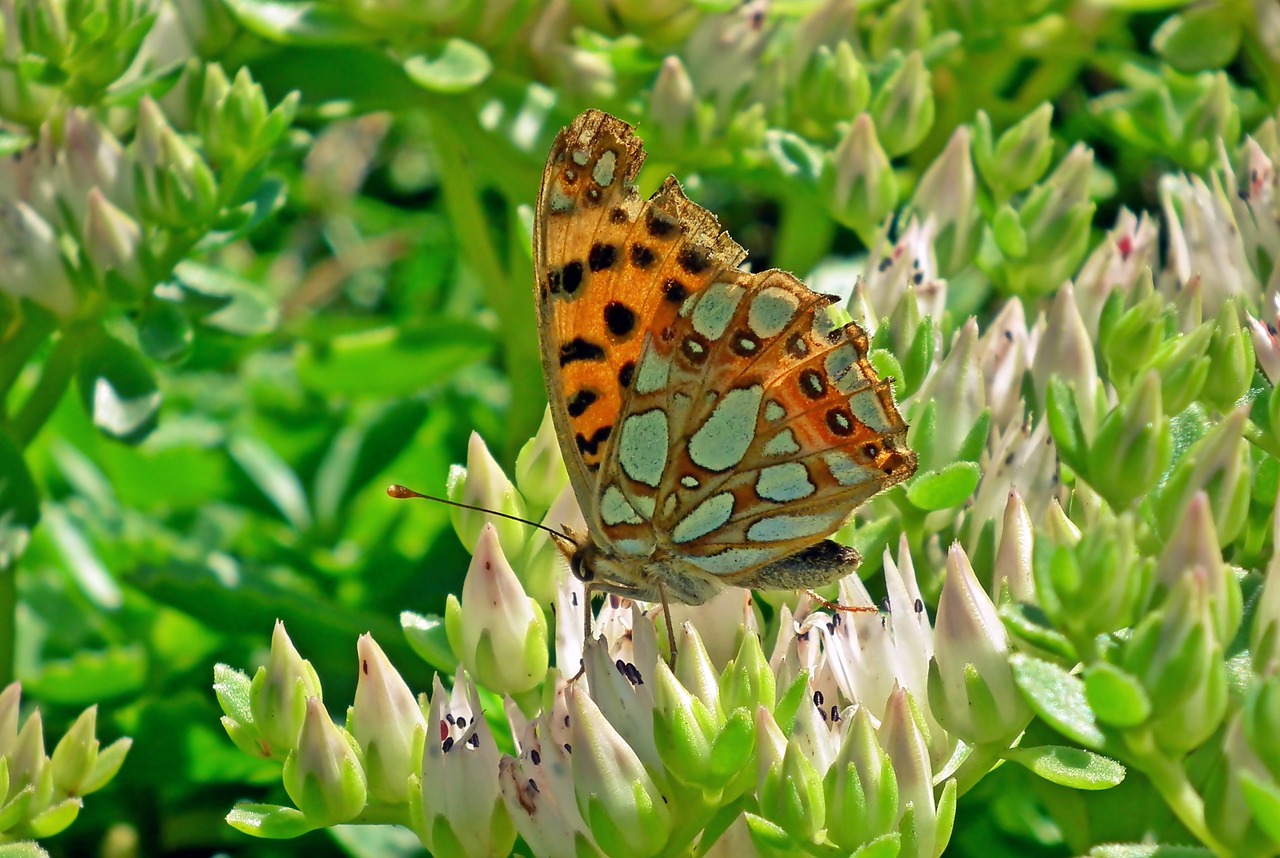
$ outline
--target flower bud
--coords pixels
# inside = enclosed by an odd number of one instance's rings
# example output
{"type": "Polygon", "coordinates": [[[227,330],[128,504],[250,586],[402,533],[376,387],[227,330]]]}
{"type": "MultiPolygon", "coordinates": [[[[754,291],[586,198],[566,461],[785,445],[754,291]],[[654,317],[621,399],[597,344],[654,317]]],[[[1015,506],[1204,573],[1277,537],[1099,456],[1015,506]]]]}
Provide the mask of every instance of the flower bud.
{"type": "Polygon", "coordinates": [[[356,641],[360,667],[354,701],[348,719],[348,729],[362,751],[370,796],[375,800],[390,804],[403,804],[408,800],[411,775],[419,775],[427,726],[416,698],[370,634],[364,634],[356,641]]]}
{"type": "Polygon", "coordinates": [[[515,471],[517,484],[521,497],[526,501],[526,512],[531,516],[543,516],[568,483],[567,472],[558,443],[556,429],[548,406],[537,432],[522,448],[517,457],[515,471]]]}
{"type": "Polygon", "coordinates": [[[562,711],[544,713],[536,736],[531,726],[520,742],[519,758],[503,756],[499,763],[499,778],[503,801],[519,835],[534,855],[580,855],[586,858],[603,858],[577,810],[570,771],[571,753],[551,740],[548,719],[563,716],[562,711]]]}
{"type": "Polygon", "coordinates": [[[113,290],[120,299],[135,299],[151,286],[150,280],[143,270],[140,254],[145,253],[140,227],[133,219],[109,202],[99,189],[95,187],[89,190],[87,216],[84,228],[84,249],[89,260],[104,278],[110,294],[113,290]]]}
{"type": "Polygon", "coordinates": [[[484,524],[464,582],[461,602],[451,594],[447,601],[445,619],[449,640],[456,656],[481,685],[497,693],[517,695],[534,690],[544,679],[549,663],[546,619],[537,602],[528,597],[507,561],[493,524],[484,524]]]}
{"type": "Polygon", "coordinates": [[[212,172],[199,155],[170,127],[156,103],[147,95],[140,103],[137,135],[135,142],[138,170],[137,192],[139,206],[143,216],[170,228],[183,229],[208,223],[218,208],[217,185],[212,172]]]}
{"type": "Polygon", "coordinates": [[[1202,300],[1205,313],[1216,314],[1222,302],[1233,296],[1253,296],[1259,294],[1261,287],[1249,261],[1238,225],[1220,184],[1216,182],[1212,189],[1198,176],[1189,177],[1167,173],[1160,179],[1159,188],[1168,242],[1166,269],[1173,272],[1184,293],[1195,283],[1203,290],[1202,300]],[[1213,273],[1208,280],[1201,279],[1208,271],[1213,273]]]}
{"type": "Polygon", "coordinates": [[[948,553],[947,572],[940,599],[935,624],[935,649],[928,682],[930,708],[947,730],[973,745],[992,744],[1004,747],[1025,728],[1032,714],[1016,687],[1008,660],[1009,647],[1006,632],[993,604],[978,582],[967,557],[958,543],[954,543],[948,553]]]}
{"type": "MultiPolygon", "coordinates": [[[[1165,301],[1161,295],[1153,293],[1122,312],[1109,313],[1099,321],[1097,336],[1100,354],[1105,361],[1109,377],[1122,389],[1126,390],[1140,374],[1142,369],[1151,363],[1164,341],[1165,331],[1163,318],[1165,301]]],[[[1122,298],[1116,298],[1116,308],[1122,307],[1122,298]]]]}
{"type": "Polygon", "coordinates": [[[726,667],[720,678],[720,704],[722,712],[729,713],[740,707],[747,707],[750,712],[761,706],[771,711],[776,703],[776,679],[763,653],[759,638],[754,634],[744,634],[735,658],[726,667]]]}
{"type": "Polygon", "coordinates": [[[953,276],[971,263],[976,252],[981,235],[978,206],[976,202],[976,180],[970,149],[969,131],[965,126],[959,126],[952,135],[946,148],[925,172],[912,199],[910,208],[922,219],[933,219],[936,232],[934,246],[941,276],[953,276]]]}
{"type": "MultiPolygon", "coordinates": [[[[452,465],[448,480],[447,495],[450,500],[524,519],[528,518],[523,499],[501,468],[478,433],[473,432],[469,438],[466,468],[452,465]]],[[[482,527],[487,523],[496,528],[505,552],[517,558],[525,546],[527,538],[526,526],[519,522],[473,510],[452,507],[450,511],[455,531],[464,546],[476,546],[482,527]]]]}
{"type": "Polygon", "coordinates": [[[887,157],[876,136],[875,126],[869,114],[863,113],[858,116],[832,152],[825,157],[819,182],[828,200],[834,217],[857,232],[865,242],[870,243],[884,218],[892,212],[898,201],[897,179],[887,157]]]}
{"type": "Polygon", "coordinates": [[[974,131],[974,158],[985,182],[992,190],[998,201],[1005,201],[1028,188],[1042,176],[1050,164],[1053,148],[1053,139],[1050,127],[1054,109],[1048,102],[1043,104],[1007,130],[995,142],[990,121],[985,112],[978,111],[974,131]]]}
{"type": "Polygon", "coordinates": [[[1024,309],[1020,299],[1014,297],[1005,304],[979,340],[979,362],[984,382],[985,396],[992,413],[992,422],[998,426],[1005,426],[1020,421],[1022,413],[1023,380],[1028,358],[1028,334],[1024,309]]]}
{"type": "Polygon", "coordinates": [[[297,746],[306,713],[306,701],[313,698],[320,701],[322,694],[319,678],[310,662],[302,658],[293,645],[281,621],[277,621],[273,631],[270,652],[267,665],[258,669],[251,683],[249,697],[254,726],[266,744],[262,749],[270,756],[278,759],[297,746]]]}
{"type": "MultiPolygon", "coordinates": [[[[912,400],[933,409],[935,416],[931,427],[926,419],[913,422],[909,436],[913,447],[919,455],[921,472],[942,468],[961,457],[976,426],[983,420],[986,405],[983,378],[978,360],[978,324],[972,316],[958,331],[944,360],[930,374],[912,400]]],[[[985,440],[986,430],[981,433],[985,440]]]]}
{"type": "Polygon", "coordinates": [[[1241,328],[1235,299],[1227,299],[1220,307],[1207,353],[1208,358],[1213,369],[1213,383],[1205,386],[1201,392],[1201,399],[1223,412],[1230,411],[1248,394],[1254,376],[1255,358],[1250,336],[1241,328]]]}
{"type": "MultiPolygon", "coordinates": [[[[1255,672],[1260,674],[1280,672],[1280,553],[1273,552],[1267,564],[1260,595],[1257,599],[1252,621],[1249,640],[1251,657],[1255,672]]],[[[1273,545],[1280,543],[1280,504],[1277,505],[1272,515],[1272,531],[1273,545]]],[[[6,689],[5,694],[0,696],[0,752],[2,752],[7,719],[3,716],[5,697],[10,692],[6,689]]]]}
{"type": "Polygon", "coordinates": [[[858,707],[846,731],[839,753],[824,780],[825,795],[828,812],[828,838],[843,850],[851,852],[877,838],[895,831],[898,817],[898,785],[892,762],[877,740],[872,718],[865,707],[858,707]]]}
{"type": "Polygon", "coordinates": [[[921,143],[933,125],[935,113],[931,76],[920,51],[913,51],[881,85],[872,100],[871,113],[885,150],[892,158],[910,151],[921,143]]]}
{"type": "Polygon", "coordinates": [[[1159,238],[1158,229],[1152,217],[1144,211],[1138,218],[1126,208],[1122,208],[1117,218],[1115,226],[1094,249],[1081,267],[1074,280],[1077,301],[1087,329],[1094,335],[1099,334],[1099,319],[1104,305],[1112,294],[1131,295],[1145,279],[1149,283],[1152,269],[1159,266],[1159,238]]]}
{"type": "Polygon", "coordinates": [[[1132,394],[1104,418],[1088,454],[1088,482],[1117,510],[1123,510],[1154,489],[1170,463],[1173,445],[1171,423],[1162,410],[1160,381],[1157,373],[1149,370],[1132,394]]]}
{"type": "Polygon", "coordinates": [[[1215,143],[1219,141],[1226,149],[1233,149],[1237,144],[1241,131],[1240,111],[1233,98],[1231,82],[1225,72],[1220,71],[1214,74],[1200,76],[1197,82],[1202,90],[1182,116],[1181,129],[1182,165],[1193,170],[1200,170],[1209,164],[1215,152],[1215,143]]]}
{"type": "Polygon", "coordinates": [[[421,785],[410,799],[410,826],[434,855],[484,856],[509,854],[515,842],[515,829],[502,799],[499,781],[499,749],[486,720],[475,685],[465,673],[460,673],[454,682],[454,695],[459,701],[453,704],[437,673],[430,700],[427,722],[430,726],[423,753],[421,785]],[[442,733],[457,732],[441,740],[434,730],[438,727],[442,733]],[[465,715],[455,715],[451,710],[468,710],[465,715]]]}
{"type": "Polygon", "coordinates": [[[1198,569],[1203,570],[1207,598],[1214,625],[1214,633],[1218,641],[1233,641],[1241,619],[1243,599],[1239,582],[1231,568],[1224,561],[1208,496],[1203,492],[1197,492],[1192,498],[1160,557],[1156,572],[1156,581],[1161,589],[1173,589],[1182,577],[1198,569]]]}
{"type": "MultiPolygon", "coordinates": [[[[1264,323],[1249,315],[1248,321],[1253,347],[1260,367],[1275,389],[1280,381],[1280,343],[1275,332],[1276,327],[1274,323],[1264,323]]],[[[1273,433],[1280,430],[1273,422],[1273,433]]]]}
{"type": "Polygon", "coordinates": [[[571,685],[566,689],[571,721],[573,779],[579,811],[603,851],[614,858],[647,858],[662,851],[672,830],[672,819],[666,801],[634,752],[616,732],[581,686],[571,685]]]}
{"type": "Polygon", "coordinates": [[[948,781],[936,803],[933,790],[933,775],[928,752],[928,743],[919,726],[914,702],[907,691],[898,689],[891,694],[879,732],[879,741],[890,759],[898,784],[898,828],[902,835],[901,854],[937,858],[942,854],[949,840],[954,822],[956,787],[954,780],[948,781]]]}
{"type": "MultiPolygon", "coordinates": [[[[711,760],[713,744],[719,731],[714,712],[682,686],[664,663],[659,662],[654,677],[655,692],[652,729],[657,750],[668,770],[684,783],[705,785],[709,789],[724,785],[711,769],[711,760]]],[[[749,762],[749,753],[741,763],[749,762]]]]}
{"type": "Polygon", "coordinates": [[[1192,498],[1200,490],[1208,495],[1220,543],[1226,545],[1234,542],[1245,526],[1250,492],[1250,460],[1249,443],[1243,436],[1249,407],[1244,406],[1232,412],[1211,428],[1184,453],[1156,495],[1154,505],[1159,532],[1166,538],[1172,535],[1192,498]]]}
{"type": "Polygon", "coordinates": [[[1227,708],[1227,677],[1222,644],[1216,639],[1208,594],[1210,573],[1200,567],[1181,578],[1160,610],[1147,616],[1134,631],[1124,653],[1124,669],[1140,678],[1150,697],[1155,741],[1166,754],[1179,755],[1199,746],[1218,728],[1227,708]]]}
{"type": "Polygon", "coordinates": [[[871,34],[870,53],[875,60],[882,61],[894,51],[904,52],[925,50],[934,36],[929,10],[921,0],[899,0],[890,6],[877,18],[871,34]]]}
{"type": "Polygon", "coordinates": [[[1047,326],[1036,349],[1032,372],[1037,393],[1043,405],[1047,396],[1050,377],[1056,376],[1074,389],[1077,408],[1086,439],[1093,437],[1097,427],[1099,406],[1098,402],[1101,390],[1095,360],[1095,349],[1075,302],[1073,288],[1067,283],[1057,292],[1047,318],[1047,326]]]}
{"type": "Polygon", "coordinates": [[[367,797],[367,788],[356,745],[348,733],[334,724],[319,699],[313,697],[306,700],[305,713],[296,748],[290,751],[283,768],[283,784],[295,805],[315,826],[329,826],[349,821],[365,808],[367,797]]]}
{"type": "Polygon", "coordinates": [[[870,82],[865,66],[859,61],[852,45],[843,38],[833,48],[819,44],[794,89],[793,108],[802,129],[809,125],[817,125],[828,129],[833,123],[846,121],[862,113],[867,107],[870,100],[870,82]]]}
{"type": "Polygon", "coordinates": [[[1036,599],[1032,562],[1034,535],[1030,516],[1017,489],[1013,487],[1009,494],[1003,517],[1003,523],[997,548],[992,583],[992,600],[999,602],[1002,592],[1007,588],[1010,598],[1017,603],[1034,603],[1036,599]]]}
{"type": "Polygon", "coordinates": [[[99,743],[96,737],[96,706],[91,706],[80,715],[56,746],[50,759],[54,788],[65,796],[84,796],[83,787],[91,778],[97,765],[99,752],[99,743]]]}
{"type": "MultiPolygon", "coordinates": [[[[794,735],[786,744],[781,760],[773,764],[759,786],[759,802],[762,815],[780,826],[795,840],[802,843],[811,842],[826,823],[826,806],[822,777],[801,749],[794,735]]],[[[757,718],[773,719],[765,710],[761,709],[757,718]]]]}
{"type": "Polygon", "coordinates": [[[74,316],[79,300],[68,274],[55,231],[35,210],[22,201],[0,204],[0,255],[5,261],[5,276],[0,279],[0,292],[16,302],[26,298],[64,320],[74,316]]]}
{"type": "Polygon", "coordinates": [[[1014,259],[1007,259],[1002,273],[1007,289],[1018,295],[1042,295],[1058,288],[1077,268],[1088,248],[1088,238],[1095,206],[1088,197],[1093,163],[1093,151],[1078,143],[1045,181],[1033,187],[1016,211],[1018,224],[1025,237],[1025,252],[1014,259]]]}

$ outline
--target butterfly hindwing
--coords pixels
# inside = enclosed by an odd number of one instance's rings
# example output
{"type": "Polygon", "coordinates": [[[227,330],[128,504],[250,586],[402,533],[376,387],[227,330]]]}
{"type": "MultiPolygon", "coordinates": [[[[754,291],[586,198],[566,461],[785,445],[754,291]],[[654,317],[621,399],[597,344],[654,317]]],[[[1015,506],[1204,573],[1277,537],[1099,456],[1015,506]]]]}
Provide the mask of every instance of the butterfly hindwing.
{"type": "Polygon", "coordinates": [[[867,359],[867,335],[855,324],[840,324],[828,308],[833,300],[812,292],[788,273],[772,270],[753,275],[738,269],[746,254],[720,227],[714,215],[688,200],[673,177],[646,201],[633,186],[644,157],[642,144],[626,123],[598,111],[587,111],[558,135],[549,156],[536,211],[534,254],[542,358],[555,427],[577,499],[587,521],[597,586],[641,599],[665,592],[682,602],[701,603],[723,584],[764,587],[813,587],[851,571],[859,559],[854,551],[825,540],[860,502],[914,474],[915,462],[888,381],[878,379],[867,359]]]}

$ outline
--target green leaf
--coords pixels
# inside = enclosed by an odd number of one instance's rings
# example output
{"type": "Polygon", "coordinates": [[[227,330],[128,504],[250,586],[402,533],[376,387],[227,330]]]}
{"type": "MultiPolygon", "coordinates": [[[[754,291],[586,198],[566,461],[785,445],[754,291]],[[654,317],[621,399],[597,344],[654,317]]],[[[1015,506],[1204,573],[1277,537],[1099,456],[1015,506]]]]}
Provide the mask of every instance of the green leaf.
{"type": "Polygon", "coordinates": [[[53,659],[43,662],[41,670],[33,677],[23,679],[23,688],[35,699],[51,703],[79,706],[136,694],[143,688],[147,680],[148,660],[145,648],[137,643],[111,647],[100,651],[82,650],[64,659],[53,659]]]}
{"type": "Polygon", "coordinates": [[[1144,722],[1151,715],[1151,702],[1139,679],[1115,665],[1105,662],[1097,662],[1086,668],[1084,677],[1086,696],[1099,721],[1118,727],[1134,727],[1144,722]]]}
{"type": "Polygon", "coordinates": [[[251,836],[267,839],[285,839],[297,837],[315,828],[301,812],[293,808],[267,804],[246,803],[238,805],[227,815],[226,820],[233,828],[251,836]]]}
{"type": "Polygon", "coordinates": [[[53,836],[63,831],[75,821],[83,804],[80,798],[67,798],[46,808],[28,821],[31,832],[38,837],[44,838],[53,836]]]}
{"type": "Polygon", "coordinates": [[[146,355],[153,360],[165,363],[178,362],[190,353],[194,340],[192,328],[186,316],[176,304],[167,300],[156,299],[148,302],[143,309],[137,321],[139,344],[146,355]]]}
{"type": "Polygon", "coordinates": [[[201,319],[202,324],[241,336],[250,336],[268,333],[275,329],[279,321],[279,314],[271,300],[257,284],[214,267],[188,261],[180,263],[175,269],[174,279],[184,294],[196,302],[215,309],[201,319]]]}
{"type": "Polygon", "coordinates": [[[918,475],[907,487],[907,499],[918,509],[930,511],[948,509],[959,506],[976,490],[981,474],[979,467],[971,461],[954,462],[939,470],[918,475]]]}
{"type": "Polygon", "coordinates": [[[1087,455],[1088,447],[1079,415],[1074,390],[1057,375],[1049,377],[1046,401],[1046,410],[1050,431],[1062,460],[1078,473],[1087,474],[1087,455]]]}
{"type": "Polygon", "coordinates": [[[237,435],[228,441],[228,451],[233,459],[290,524],[300,532],[308,530],[311,525],[311,514],[307,504],[306,493],[297,475],[283,458],[257,437],[246,435],[237,435]]]}
{"type": "Polygon", "coordinates": [[[901,844],[901,835],[895,831],[880,836],[862,845],[852,854],[851,858],[894,858],[899,855],[901,844]]]}
{"type": "Polygon", "coordinates": [[[1255,820],[1273,841],[1280,842],[1280,788],[1274,783],[1263,779],[1247,769],[1241,768],[1239,773],[1242,792],[1255,820]]]}
{"type": "Polygon", "coordinates": [[[1087,853],[1088,858],[1212,858],[1214,853],[1206,848],[1160,844],[1108,844],[1095,847],[1087,853]]]}
{"type": "Polygon", "coordinates": [[[1011,634],[1045,652],[1059,656],[1066,661],[1074,662],[1078,660],[1078,656],[1070,640],[1053,626],[1040,608],[1032,605],[1010,603],[999,606],[1000,617],[1011,634]]]}
{"type": "Polygon", "coordinates": [[[429,91],[448,94],[460,93],[477,87],[491,74],[493,67],[489,56],[480,46],[458,38],[453,38],[446,41],[438,51],[432,54],[422,54],[411,57],[404,64],[404,71],[413,82],[429,91]]]}
{"type": "Polygon", "coordinates": [[[1042,778],[1055,784],[1081,790],[1099,790],[1112,788],[1125,780],[1126,768],[1110,758],[1081,749],[1065,746],[1014,747],[1004,754],[1006,759],[1019,763],[1042,778]]]}
{"type": "Polygon", "coordinates": [[[477,325],[465,321],[440,318],[409,328],[386,327],[335,337],[321,348],[304,344],[299,347],[296,360],[298,376],[307,387],[334,395],[366,397],[404,396],[438,384],[447,377],[488,355],[493,346],[492,335],[477,325]]]}
{"type": "Polygon", "coordinates": [[[49,853],[32,840],[23,842],[11,843],[0,845],[0,858],[49,858],[49,853]]]}
{"type": "Polygon", "coordinates": [[[284,2],[280,0],[226,0],[226,7],[246,29],[270,41],[286,44],[304,44],[327,45],[368,41],[376,38],[376,33],[347,17],[336,4],[304,2],[284,2]]]}
{"type": "Polygon", "coordinates": [[[1068,737],[1087,747],[1099,747],[1105,742],[1105,736],[1097,725],[1095,717],[1087,702],[1083,681],[1059,666],[1035,657],[1016,652],[1009,658],[1015,680],[1033,709],[1052,727],[1068,737]]]}
{"type": "Polygon", "coordinates": [[[20,451],[7,434],[0,429],[0,574],[4,573],[24,552],[28,544],[31,530],[40,518],[39,497],[30,473],[20,451]]]}
{"type": "Polygon", "coordinates": [[[457,669],[458,661],[448,639],[443,619],[434,615],[423,615],[408,611],[400,613],[400,622],[406,638],[413,650],[431,666],[444,673],[452,674],[457,669]]]}
{"type": "Polygon", "coordinates": [[[144,440],[156,426],[162,397],[150,367],[137,350],[100,331],[82,354],[77,371],[77,384],[83,405],[96,427],[108,437],[131,444],[144,440]]]}

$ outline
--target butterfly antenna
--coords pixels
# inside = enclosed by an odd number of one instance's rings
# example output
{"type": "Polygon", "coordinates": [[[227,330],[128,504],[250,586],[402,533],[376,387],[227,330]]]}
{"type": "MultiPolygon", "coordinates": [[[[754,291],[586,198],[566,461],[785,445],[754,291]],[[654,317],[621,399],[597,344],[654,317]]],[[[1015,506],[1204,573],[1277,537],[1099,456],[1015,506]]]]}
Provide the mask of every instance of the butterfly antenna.
{"type": "Polygon", "coordinates": [[[398,484],[392,484],[387,489],[387,493],[390,497],[398,499],[406,499],[417,498],[500,517],[534,527],[541,530],[573,547],[577,547],[577,542],[570,536],[553,528],[512,515],[489,509],[418,492],[398,484]]]}

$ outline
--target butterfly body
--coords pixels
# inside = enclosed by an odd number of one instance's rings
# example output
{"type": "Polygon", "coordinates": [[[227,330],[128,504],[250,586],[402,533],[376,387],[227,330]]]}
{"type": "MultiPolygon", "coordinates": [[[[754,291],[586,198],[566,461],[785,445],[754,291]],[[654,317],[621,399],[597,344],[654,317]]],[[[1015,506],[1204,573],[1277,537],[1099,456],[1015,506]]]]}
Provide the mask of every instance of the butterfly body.
{"type": "Polygon", "coordinates": [[[536,214],[534,249],[542,359],[557,435],[587,527],[570,559],[575,574],[600,589],[653,602],[665,596],[698,605],[726,585],[767,589],[817,587],[850,573],[859,562],[856,552],[827,540],[859,503],[914,473],[915,463],[888,381],[878,379],[867,360],[867,335],[855,324],[841,324],[828,309],[833,299],[813,292],[788,273],[772,270],[750,275],[738,268],[747,255],[720,227],[714,215],[689,201],[673,177],[646,201],[633,186],[645,152],[628,125],[599,111],[587,111],[558,136],[547,162],[536,214]]]}

